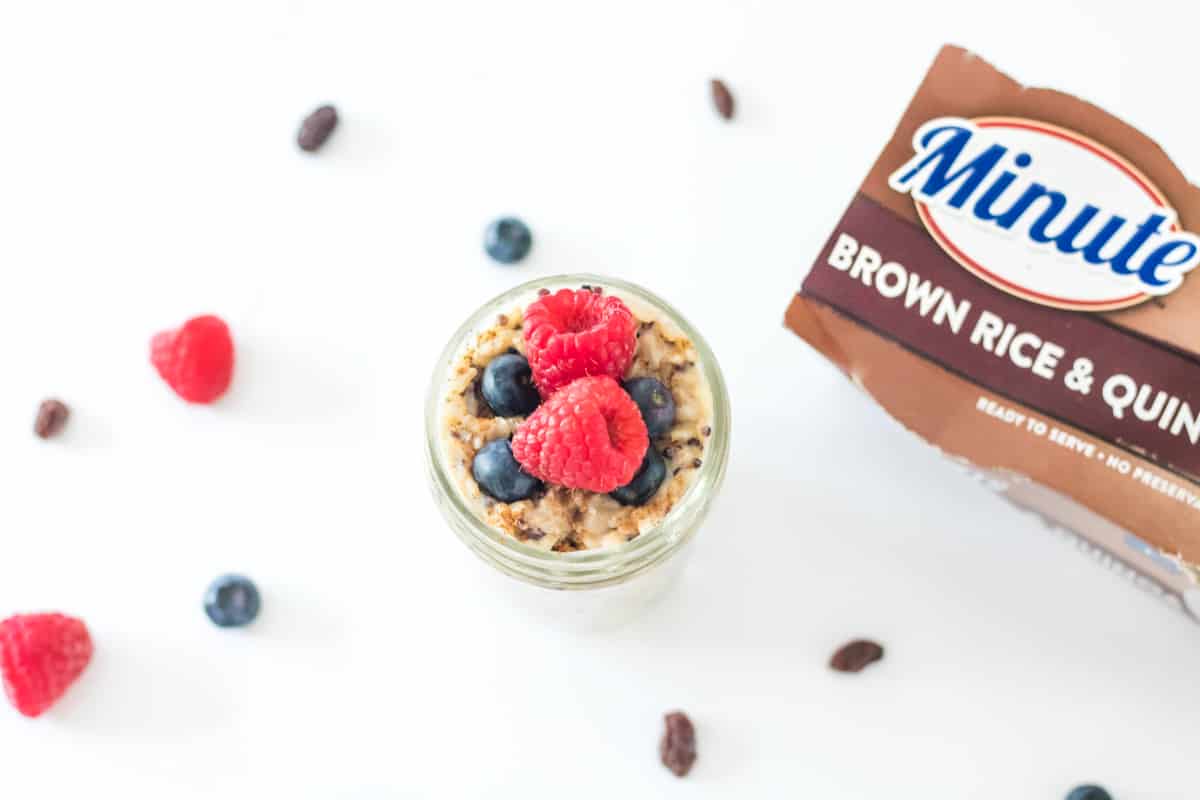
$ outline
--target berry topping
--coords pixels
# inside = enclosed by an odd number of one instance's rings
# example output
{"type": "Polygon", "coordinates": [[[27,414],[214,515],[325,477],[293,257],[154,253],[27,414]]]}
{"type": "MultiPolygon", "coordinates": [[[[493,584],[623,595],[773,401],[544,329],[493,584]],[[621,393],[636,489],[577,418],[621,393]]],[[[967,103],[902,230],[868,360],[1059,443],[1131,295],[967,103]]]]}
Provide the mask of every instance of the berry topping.
{"type": "Polygon", "coordinates": [[[207,615],[213,623],[220,627],[241,627],[249,624],[257,618],[261,607],[261,599],[259,591],[254,583],[243,576],[230,574],[219,577],[211,583],[205,595],[204,608],[207,615]]]}
{"type": "Polygon", "coordinates": [[[645,424],[637,407],[616,381],[606,376],[579,378],[555,393],[518,427],[512,442],[513,456],[528,472],[546,482],[606,494],[630,482],[639,469],[649,444],[645,424]]]}
{"type": "Polygon", "coordinates": [[[676,413],[675,403],[672,394],[666,386],[656,379],[648,377],[630,379],[623,385],[626,391],[638,406],[651,438],[657,438],[667,433],[674,425],[676,413]]]}
{"type": "Polygon", "coordinates": [[[612,497],[622,504],[630,506],[641,506],[648,502],[657,492],[666,477],[667,470],[666,465],[662,457],[655,448],[649,446],[641,466],[631,481],[627,484],[618,488],[610,493],[612,497]]]}
{"type": "Polygon", "coordinates": [[[1104,788],[1094,785],[1082,785],[1072,790],[1067,796],[1066,800],[1112,800],[1111,796],[1104,788]]]}
{"type": "Polygon", "coordinates": [[[637,344],[637,322],[628,308],[619,298],[598,294],[592,291],[563,289],[534,301],[526,311],[524,333],[527,352],[535,383],[544,397],[548,397],[558,389],[581,377],[605,375],[619,381],[623,378],[633,359],[637,344]]]}
{"type": "Polygon", "coordinates": [[[532,246],[532,235],[527,225],[519,219],[510,217],[498,219],[491,223],[485,231],[484,246],[486,253],[495,261],[505,264],[511,264],[522,260],[529,252],[532,246]]]}
{"type": "Polygon", "coordinates": [[[192,403],[211,403],[221,396],[229,387],[232,377],[234,358],[233,342],[227,325],[218,317],[207,315],[188,320],[181,328],[156,334],[151,341],[151,362],[164,380],[183,399],[192,403]]]}
{"type": "Polygon", "coordinates": [[[36,435],[43,439],[50,438],[60,433],[66,424],[69,416],[69,407],[60,400],[51,398],[43,401],[39,407],[35,422],[34,430],[36,435]]]}
{"type": "Polygon", "coordinates": [[[477,452],[472,463],[472,474],[476,482],[485,493],[500,502],[511,503],[526,499],[542,487],[542,482],[525,471],[514,457],[511,443],[505,439],[491,441],[477,452]]]}
{"type": "Polygon", "coordinates": [[[540,403],[540,396],[532,381],[532,373],[528,362],[523,356],[513,353],[506,353],[495,358],[485,367],[481,380],[481,392],[488,405],[495,414],[502,417],[525,416],[532,412],[540,403]]]}
{"type": "Polygon", "coordinates": [[[93,653],[93,644],[83,621],[55,613],[12,616],[0,623],[0,673],[7,696],[19,712],[28,717],[38,717],[56,703],[87,667],[93,653]]]}

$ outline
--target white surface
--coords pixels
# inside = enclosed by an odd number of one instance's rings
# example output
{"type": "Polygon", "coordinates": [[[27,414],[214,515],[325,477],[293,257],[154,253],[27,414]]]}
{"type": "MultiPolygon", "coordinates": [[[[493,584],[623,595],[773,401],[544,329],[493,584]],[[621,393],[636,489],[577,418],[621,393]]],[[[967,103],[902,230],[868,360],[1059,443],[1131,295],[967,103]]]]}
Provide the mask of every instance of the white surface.
{"type": "Polygon", "coordinates": [[[59,708],[32,723],[0,706],[0,772],[4,797],[516,797],[1058,798],[1083,779],[1106,783],[1121,800],[1194,798],[1200,631],[953,471],[890,422],[779,322],[788,299],[944,39],[967,44],[1023,79],[1076,91],[1154,133],[1186,170],[1199,175],[1193,14],[1184,3],[827,4],[729,3],[379,3],[10,3],[0,15],[4,109],[0,158],[0,335],[3,345],[0,613],[52,607],[86,617],[98,644],[95,663],[59,708]],[[580,638],[539,628],[501,603],[429,501],[421,463],[421,400],[432,359],[463,313],[516,280],[563,270],[610,271],[666,294],[706,330],[731,382],[736,427],[730,477],[679,591],[647,618],[617,634],[580,638]],[[205,310],[223,314],[236,332],[240,358],[234,391],[215,408],[188,408],[168,393],[145,362],[150,333],[205,310]],[[211,628],[198,607],[207,580],[226,569],[254,575],[266,595],[261,625],[241,633],[211,628]],[[493,266],[479,252],[483,225],[503,211],[524,215],[538,237],[534,257],[516,270],[493,266]],[[697,720],[701,757],[690,779],[678,782],[656,762],[661,713],[681,706],[697,720]],[[824,668],[832,648],[856,633],[887,643],[887,663],[851,679],[824,668]],[[344,122],[319,158],[297,153],[292,140],[301,116],[326,99],[339,105],[344,122]],[[54,392],[76,409],[66,437],[44,444],[28,432],[38,400],[54,392]],[[711,112],[706,81],[723,75],[738,96],[738,120],[726,125],[711,112]]]}

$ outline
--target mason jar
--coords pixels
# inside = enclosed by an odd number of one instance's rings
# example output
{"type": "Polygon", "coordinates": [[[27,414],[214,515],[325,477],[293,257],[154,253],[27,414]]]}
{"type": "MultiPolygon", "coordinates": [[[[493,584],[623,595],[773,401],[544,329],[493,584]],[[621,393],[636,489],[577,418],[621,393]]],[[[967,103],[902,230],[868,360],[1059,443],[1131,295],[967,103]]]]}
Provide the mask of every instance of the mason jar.
{"type": "Polygon", "coordinates": [[[549,621],[581,628],[606,627],[629,620],[664,594],[682,569],[686,548],[702,525],[720,489],[726,471],[730,442],[730,412],[727,388],[716,359],[701,333],[667,302],[636,284],[591,274],[571,274],[537,279],[514,288],[480,306],[451,337],[435,366],[426,401],[426,460],[433,494],[452,531],[502,580],[495,581],[512,602],[549,621]],[[561,552],[538,549],[484,522],[465,501],[448,465],[442,439],[442,411],[454,364],[469,345],[501,315],[535,300],[540,290],[577,289],[585,284],[609,288],[659,312],[692,342],[698,363],[712,396],[711,434],[705,443],[704,458],[686,491],[655,526],[625,543],[600,548],[561,552]]]}

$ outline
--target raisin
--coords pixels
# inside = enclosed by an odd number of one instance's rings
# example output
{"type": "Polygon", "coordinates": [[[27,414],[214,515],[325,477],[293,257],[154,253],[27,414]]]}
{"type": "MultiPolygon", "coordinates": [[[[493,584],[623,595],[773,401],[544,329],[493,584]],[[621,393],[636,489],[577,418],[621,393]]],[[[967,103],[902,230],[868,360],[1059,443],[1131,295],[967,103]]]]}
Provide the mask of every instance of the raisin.
{"type": "Polygon", "coordinates": [[[664,715],[665,729],[660,745],[660,756],[663,764],[678,777],[683,777],[688,774],[695,762],[697,757],[694,726],[684,712],[675,711],[664,715]]]}
{"type": "Polygon", "coordinates": [[[325,105],[316,109],[304,119],[297,137],[298,147],[307,152],[313,152],[317,150],[325,143],[338,123],[338,115],[336,109],[331,105],[325,105]]]}
{"type": "Polygon", "coordinates": [[[872,641],[866,640],[854,640],[844,645],[833,654],[830,661],[830,668],[840,672],[857,673],[869,665],[883,658],[884,650],[882,646],[872,641]]]}
{"type": "Polygon", "coordinates": [[[39,438],[47,439],[58,434],[66,424],[69,414],[69,409],[62,401],[52,398],[44,401],[40,404],[35,422],[34,431],[39,438]]]}
{"type": "Polygon", "coordinates": [[[575,533],[573,532],[556,543],[551,549],[556,552],[572,552],[584,549],[583,545],[579,541],[575,539],[575,533]]]}
{"type": "Polygon", "coordinates": [[[730,120],[734,115],[735,104],[733,96],[728,87],[720,79],[712,79],[710,84],[713,102],[720,116],[726,120],[730,120]]]}

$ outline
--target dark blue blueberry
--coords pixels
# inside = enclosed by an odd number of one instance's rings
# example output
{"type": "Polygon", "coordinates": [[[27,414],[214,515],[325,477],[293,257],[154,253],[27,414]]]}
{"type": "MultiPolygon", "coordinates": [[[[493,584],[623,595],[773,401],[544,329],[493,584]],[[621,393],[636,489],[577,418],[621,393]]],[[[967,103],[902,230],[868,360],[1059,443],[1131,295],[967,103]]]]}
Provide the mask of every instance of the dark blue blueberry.
{"type": "Polygon", "coordinates": [[[1072,790],[1067,796],[1066,800],[1112,800],[1111,795],[1104,789],[1098,786],[1092,785],[1082,785],[1072,790]]]}
{"type": "Polygon", "coordinates": [[[488,405],[497,416],[505,417],[529,415],[540,404],[540,396],[532,381],[531,369],[528,362],[523,356],[513,353],[506,353],[495,358],[485,367],[481,381],[481,392],[488,405]]]}
{"type": "Polygon", "coordinates": [[[641,506],[648,502],[656,493],[666,476],[667,469],[664,459],[652,445],[648,450],[641,466],[630,483],[613,491],[610,495],[623,505],[634,506],[641,506]]]}
{"type": "Polygon", "coordinates": [[[530,251],[532,244],[532,235],[527,225],[519,219],[511,217],[504,217],[496,220],[489,225],[485,232],[484,247],[489,256],[500,263],[511,264],[522,260],[530,251]]]}
{"type": "Polygon", "coordinates": [[[254,583],[243,576],[230,574],[222,576],[213,581],[206,592],[204,604],[206,613],[213,623],[221,627],[238,627],[247,625],[255,620],[259,613],[261,604],[260,594],[254,583]]]}
{"type": "Polygon", "coordinates": [[[476,482],[485,493],[500,502],[511,503],[528,498],[542,486],[541,482],[523,470],[512,454],[511,443],[507,440],[501,439],[490,442],[476,453],[472,466],[472,474],[476,482]]]}
{"type": "Polygon", "coordinates": [[[676,406],[672,395],[665,385],[652,377],[639,377],[628,381],[623,385],[626,391],[638,406],[649,433],[651,439],[657,438],[667,433],[674,425],[676,414],[676,406]]]}

